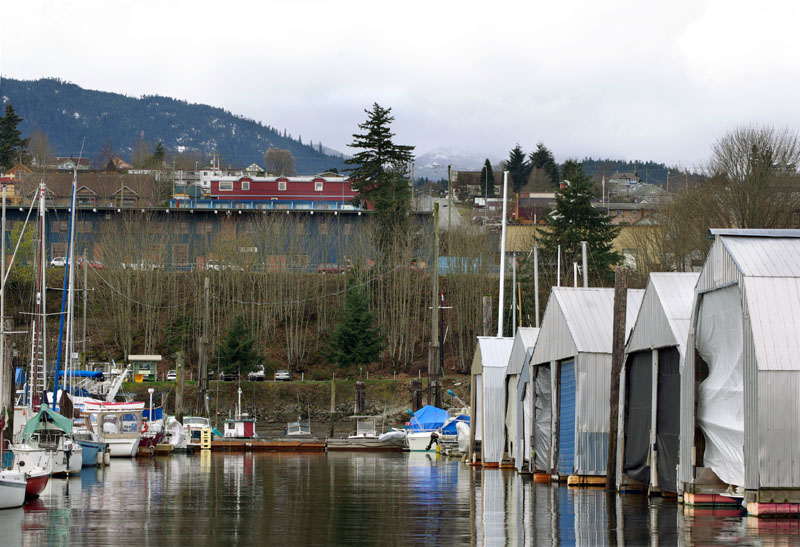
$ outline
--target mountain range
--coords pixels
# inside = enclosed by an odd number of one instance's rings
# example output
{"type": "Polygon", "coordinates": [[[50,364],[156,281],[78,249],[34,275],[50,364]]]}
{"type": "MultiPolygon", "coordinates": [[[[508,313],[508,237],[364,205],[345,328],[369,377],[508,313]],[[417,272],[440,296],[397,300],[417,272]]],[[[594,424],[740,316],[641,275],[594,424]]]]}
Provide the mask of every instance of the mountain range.
{"type": "Polygon", "coordinates": [[[10,102],[23,121],[19,126],[24,136],[29,136],[33,130],[39,129],[48,135],[48,142],[58,156],[78,156],[83,142],[83,157],[94,158],[109,144],[116,155],[129,159],[141,137],[152,146],[159,141],[166,149],[195,154],[202,162],[214,152],[223,158],[222,166],[244,167],[253,162],[263,165],[264,152],[270,148],[288,149],[294,157],[298,174],[316,174],[333,168],[344,169],[344,155],[314,142],[305,143],[269,126],[215,107],[159,96],[130,97],[122,94],[84,89],[74,84],[57,79],[43,79],[28,81],[0,77],[0,97],[4,104],[10,102]]]}

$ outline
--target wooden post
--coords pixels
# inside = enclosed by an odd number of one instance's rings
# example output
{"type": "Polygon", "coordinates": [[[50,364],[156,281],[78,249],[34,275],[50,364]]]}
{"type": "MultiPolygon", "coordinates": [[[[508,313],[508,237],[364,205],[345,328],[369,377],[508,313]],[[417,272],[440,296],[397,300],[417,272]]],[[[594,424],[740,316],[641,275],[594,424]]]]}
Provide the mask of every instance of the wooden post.
{"type": "Polygon", "coordinates": [[[411,382],[411,409],[415,411],[420,409],[422,406],[422,389],[421,380],[417,379],[413,379],[411,382]]]}
{"type": "Polygon", "coordinates": [[[355,387],[355,410],[354,414],[359,415],[363,414],[365,410],[365,386],[364,382],[357,381],[355,387]]]}
{"type": "Polygon", "coordinates": [[[491,336],[492,326],[492,301],[491,296],[484,296],[482,302],[483,327],[482,332],[482,336],[491,336]]]}
{"type": "Polygon", "coordinates": [[[183,400],[184,378],[184,354],[181,350],[175,354],[176,358],[177,385],[176,394],[175,412],[177,420],[182,423],[183,419],[183,400]]]}
{"type": "Polygon", "coordinates": [[[336,412],[335,407],[336,403],[335,401],[336,397],[335,380],[335,374],[331,381],[331,395],[330,412],[329,416],[330,420],[329,431],[329,438],[333,438],[334,434],[335,412],[336,412]]]}
{"type": "Polygon", "coordinates": [[[624,357],[625,332],[626,328],[627,284],[627,268],[618,265],[615,270],[615,281],[611,372],[608,456],[606,476],[606,489],[610,491],[615,488],[616,465],[619,406],[620,375],[624,357]]]}

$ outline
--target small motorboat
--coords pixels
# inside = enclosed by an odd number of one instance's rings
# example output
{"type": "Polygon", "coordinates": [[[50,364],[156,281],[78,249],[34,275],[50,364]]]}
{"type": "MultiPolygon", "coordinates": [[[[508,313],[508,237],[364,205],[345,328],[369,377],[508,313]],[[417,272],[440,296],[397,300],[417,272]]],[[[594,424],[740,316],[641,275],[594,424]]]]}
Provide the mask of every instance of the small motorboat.
{"type": "Polygon", "coordinates": [[[50,477],[50,471],[46,468],[34,468],[24,472],[26,479],[25,500],[33,499],[38,497],[47,485],[50,477]]]}
{"type": "Polygon", "coordinates": [[[12,470],[2,470],[0,473],[0,509],[19,507],[23,505],[25,499],[27,480],[23,472],[12,470]]]}

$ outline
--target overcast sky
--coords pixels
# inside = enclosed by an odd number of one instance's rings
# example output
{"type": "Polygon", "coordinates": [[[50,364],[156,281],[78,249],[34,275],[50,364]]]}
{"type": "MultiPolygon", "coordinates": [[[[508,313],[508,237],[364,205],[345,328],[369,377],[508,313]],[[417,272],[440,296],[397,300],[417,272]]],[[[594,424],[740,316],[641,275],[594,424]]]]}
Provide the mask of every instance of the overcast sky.
{"type": "Polygon", "coordinates": [[[435,148],[452,148],[504,158],[517,141],[527,152],[543,141],[560,160],[587,156],[654,160],[691,168],[704,161],[714,140],[738,124],[761,123],[800,129],[800,1],[677,0],[656,2],[606,0],[545,2],[407,0],[403,2],[306,0],[213,2],[205,0],[9,0],[4,2],[0,71],[4,76],[22,79],[57,77],[87,88],[133,95],[158,94],[220,107],[343,151],[373,102],[393,108],[396,143],[416,145],[418,155],[435,148]]]}

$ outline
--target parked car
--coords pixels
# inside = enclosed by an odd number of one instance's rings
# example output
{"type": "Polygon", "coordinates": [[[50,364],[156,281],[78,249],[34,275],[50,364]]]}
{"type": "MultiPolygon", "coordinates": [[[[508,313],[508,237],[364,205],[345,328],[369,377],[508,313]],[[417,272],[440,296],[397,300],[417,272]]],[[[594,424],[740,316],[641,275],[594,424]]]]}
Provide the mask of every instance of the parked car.
{"type": "Polygon", "coordinates": [[[174,381],[177,379],[177,375],[176,370],[170,370],[167,372],[166,379],[168,381],[174,381]]]}
{"type": "Polygon", "coordinates": [[[247,376],[249,381],[265,381],[265,370],[263,365],[259,365],[257,370],[249,372],[247,376]]]}
{"type": "Polygon", "coordinates": [[[279,370],[275,372],[274,376],[274,380],[277,381],[291,381],[291,374],[289,370],[279,370]]]}
{"type": "Polygon", "coordinates": [[[225,270],[234,271],[243,271],[242,267],[238,265],[227,263],[223,263],[213,259],[207,261],[206,266],[206,270],[219,271],[227,271],[225,270]]]}
{"type": "MultiPolygon", "coordinates": [[[[105,267],[101,262],[89,260],[87,259],[85,262],[88,267],[97,270],[104,269],[105,267]]],[[[79,267],[83,267],[84,263],[84,258],[81,256],[76,259],[76,265],[79,267]]]]}
{"type": "Polygon", "coordinates": [[[236,373],[232,372],[224,372],[220,374],[220,380],[225,381],[234,381],[238,379],[238,375],[236,373]]]}
{"type": "Polygon", "coordinates": [[[153,271],[157,269],[163,269],[163,266],[156,264],[141,261],[136,263],[125,263],[121,264],[122,269],[126,270],[143,271],[153,271]]]}
{"type": "Polygon", "coordinates": [[[54,257],[51,261],[51,266],[58,267],[65,267],[68,260],[64,257],[54,257]]]}
{"type": "Polygon", "coordinates": [[[339,274],[344,274],[350,269],[345,266],[341,266],[335,263],[323,263],[318,265],[317,269],[317,273],[328,274],[328,273],[339,274]]]}

